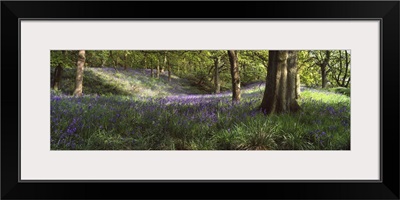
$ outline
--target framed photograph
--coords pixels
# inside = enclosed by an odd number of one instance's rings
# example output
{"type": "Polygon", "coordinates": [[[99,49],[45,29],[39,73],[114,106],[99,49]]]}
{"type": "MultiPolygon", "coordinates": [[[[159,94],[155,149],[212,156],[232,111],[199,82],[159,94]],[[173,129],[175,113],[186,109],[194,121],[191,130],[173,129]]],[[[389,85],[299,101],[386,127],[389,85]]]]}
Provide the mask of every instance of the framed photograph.
{"type": "Polygon", "coordinates": [[[3,199],[49,199],[195,198],[336,199],[399,199],[399,9],[399,1],[317,1],[195,2],[185,1],[175,2],[103,1],[37,2],[1,1],[2,31],[2,68],[1,195],[3,199]],[[166,189],[173,192],[146,192],[157,189],[166,189]]]}

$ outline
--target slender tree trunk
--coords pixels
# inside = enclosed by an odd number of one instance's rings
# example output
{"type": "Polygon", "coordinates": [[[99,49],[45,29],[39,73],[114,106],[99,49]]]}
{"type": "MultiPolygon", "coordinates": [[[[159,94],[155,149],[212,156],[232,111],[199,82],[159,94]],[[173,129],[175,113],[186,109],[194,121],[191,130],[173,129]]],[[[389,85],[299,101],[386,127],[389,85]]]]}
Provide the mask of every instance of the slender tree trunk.
{"type": "Polygon", "coordinates": [[[125,52],[124,57],[124,69],[127,70],[127,64],[128,66],[127,59],[127,52],[125,52]]]}
{"type": "Polygon", "coordinates": [[[160,62],[158,58],[157,60],[157,74],[156,75],[158,80],[160,73],[160,62]]]}
{"type": "Polygon", "coordinates": [[[243,79],[243,80],[247,80],[246,65],[246,63],[243,63],[241,64],[242,68],[243,72],[242,70],[243,74],[242,72],[243,77],[242,75],[243,79]]]}
{"type": "Polygon", "coordinates": [[[343,51],[339,50],[339,73],[337,77],[336,79],[335,77],[336,83],[337,81],[338,86],[342,86],[340,80],[341,80],[341,76],[343,68],[342,56],[342,52],[343,51]]]}
{"type": "Polygon", "coordinates": [[[153,61],[154,60],[150,59],[150,70],[151,68],[150,73],[151,71],[150,75],[151,73],[151,78],[154,78],[154,74],[153,65],[153,61]]]}
{"type": "Polygon", "coordinates": [[[116,68],[117,68],[119,64],[118,61],[119,53],[118,55],[118,50],[114,53],[116,54],[115,58],[116,68]]]}
{"type": "Polygon", "coordinates": [[[240,79],[238,63],[237,51],[233,50],[228,50],[228,54],[231,67],[232,86],[232,102],[239,102],[241,97],[240,90],[240,79]]]}
{"type": "Polygon", "coordinates": [[[171,79],[171,65],[169,61],[169,59],[167,64],[168,68],[168,80],[170,83],[171,79]]]}
{"type": "Polygon", "coordinates": [[[147,69],[147,55],[145,52],[144,59],[144,68],[147,69]]]}
{"type": "Polygon", "coordinates": [[[321,67],[322,84],[322,88],[325,88],[327,84],[327,68],[330,58],[330,52],[328,49],[326,52],[325,50],[325,55],[326,55],[324,60],[320,67],[321,67]]]}
{"type": "MultiPolygon", "coordinates": [[[[54,90],[58,90],[60,88],[62,75],[63,70],[63,66],[60,64],[56,67],[53,77],[54,77],[53,80],[52,87],[54,90]]],[[[62,55],[66,58],[67,58],[67,51],[62,51],[62,55]]]]}
{"type": "Polygon", "coordinates": [[[349,66],[348,59],[348,55],[347,50],[344,51],[345,55],[345,71],[342,83],[343,86],[341,87],[347,87],[348,85],[346,78],[347,78],[348,66],[349,66]]]}
{"type": "Polygon", "coordinates": [[[326,67],[327,66],[323,65],[322,64],[321,69],[322,83],[321,87],[324,88],[325,88],[327,84],[326,73],[326,67]]]}
{"type": "Polygon", "coordinates": [[[85,56],[85,50],[80,50],[79,52],[77,64],[76,81],[75,87],[74,96],[82,96],[83,86],[83,74],[84,70],[85,56]]]}
{"type": "Polygon", "coordinates": [[[262,111],[266,114],[278,113],[291,112],[297,112],[300,108],[296,100],[296,92],[297,60],[297,51],[269,51],[269,62],[267,71],[266,86],[264,93],[263,99],[260,107],[262,111]]]}
{"type": "Polygon", "coordinates": [[[113,65],[113,69],[114,68],[117,73],[118,71],[116,67],[117,65],[116,60],[114,60],[114,57],[111,49],[110,51],[110,57],[112,61],[113,65]]]}
{"type": "Polygon", "coordinates": [[[63,69],[61,65],[59,64],[55,69],[53,77],[54,77],[52,85],[52,87],[54,90],[58,90],[61,83],[61,78],[63,69]]]}
{"type": "Polygon", "coordinates": [[[101,67],[103,68],[105,65],[105,59],[103,59],[99,60],[101,61],[101,67]]]}
{"type": "Polygon", "coordinates": [[[301,85],[300,80],[300,75],[297,71],[296,80],[296,94],[295,99],[300,99],[301,95],[299,94],[301,94],[301,90],[300,85],[301,85]]]}
{"type": "Polygon", "coordinates": [[[164,62],[162,67],[161,68],[161,73],[165,72],[164,71],[165,66],[166,68],[167,62],[167,51],[165,51],[164,54],[164,62]]]}
{"type": "Polygon", "coordinates": [[[214,79],[215,93],[218,94],[220,93],[220,84],[219,75],[219,71],[218,67],[220,58],[218,57],[216,58],[214,58],[214,79]]]}

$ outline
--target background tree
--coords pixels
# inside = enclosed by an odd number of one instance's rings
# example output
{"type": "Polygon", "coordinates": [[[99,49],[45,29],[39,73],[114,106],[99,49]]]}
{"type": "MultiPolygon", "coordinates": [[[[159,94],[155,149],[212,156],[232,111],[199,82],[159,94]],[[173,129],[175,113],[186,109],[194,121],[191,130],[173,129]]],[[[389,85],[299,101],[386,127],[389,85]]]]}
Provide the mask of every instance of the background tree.
{"type": "Polygon", "coordinates": [[[309,56],[313,61],[313,65],[317,65],[319,67],[321,75],[322,80],[321,85],[322,88],[325,88],[327,84],[328,81],[327,76],[330,71],[329,70],[328,66],[330,61],[331,51],[327,50],[323,50],[325,51],[309,51],[309,56]]]}
{"type": "Polygon", "coordinates": [[[240,74],[241,82],[244,83],[249,83],[259,81],[265,81],[265,77],[268,61],[268,51],[264,50],[253,51],[247,50],[243,50],[239,51],[240,55],[239,60],[240,74]]]}
{"type": "Polygon", "coordinates": [[[64,63],[65,59],[64,59],[67,55],[66,56],[66,51],[52,51],[51,53],[53,58],[52,63],[53,61],[52,65],[56,65],[56,67],[53,74],[53,78],[51,86],[53,90],[58,90],[60,85],[63,68],[64,63]]]}
{"type": "Polygon", "coordinates": [[[339,51],[334,51],[333,55],[334,55],[333,61],[329,66],[331,70],[331,77],[334,81],[333,82],[336,86],[343,87],[349,87],[350,83],[350,54],[347,50],[341,51],[343,50],[337,50],[339,51]]]}
{"type": "MultiPolygon", "coordinates": [[[[219,93],[225,91],[233,91],[235,98],[240,100],[240,86],[245,86],[249,84],[264,81],[269,63],[269,50],[231,50],[235,53],[230,55],[228,50],[187,50],[183,51],[167,50],[90,50],[85,52],[85,68],[112,67],[117,74],[120,69],[131,69],[148,74],[152,77],[165,78],[171,81],[172,77],[177,77],[187,79],[191,85],[196,87],[203,92],[212,93],[219,93]],[[236,61],[232,65],[231,61],[232,55],[236,61]],[[162,69],[168,70],[168,73],[161,73],[162,69]],[[238,72],[237,76],[234,72],[238,72]]],[[[328,83],[333,86],[344,87],[350,87],[350,65],[351,55],[349,51],[339,50],[329,51],[325,50],[298,51],[298,57],[296,85],[296,98],[299,98],[300,90],[300,83],[307,87],[328,86],[328,83]]],[[[75,80],[75,73],[71,70],[76,68],[76,59],[78,51],[51,51],[51,89],[63,88],[61,92],[70,94],[74,92],[75,87],[74,82],[69,81],[61,83],[61,79],[68,77],[68,79],[75,80]]],[[[87,82],[97,85],[101,84],[101,80],[87,82]]],[[[94,75],[92,71],[88,72],[94,75]]]]}
{"type": "Polygon", "coordinates": [[[240,101],[241,94],[240,93],[240,79],[238,62],[238,58],[237,51],[233,50],[228,50],[228,54],[230,63],[230,68],[232,80],[232,100],[233,102],[237,102],[240,101]]]}
{"type": "Polygon", "coordinates": [[[300,107],[296,100],[295,91],[296,87],[297,65],[297,51],[269,51],[269,62],[267,72],[266,85],[262,102],[260,106],[262,111],[267,114],[277,113],[292,112],[297,112],[300,108],[300,107]]]}
{"type": "Polygon", "coordinates": [[[75,95],[73,96],[82,96],[83,84],[83,76],[85,60],[85,50],[80,50],[78,56],[77,64],[76,79],[76,83],[75,90],[73,94],[75,95]]]}
{"type": "Polygon", "coordinates": [[[50,53],[51,57],[50,61],[51,77],[51,88],[55,90],[64,90],[63,86],[62,81],[64,75],[64,71],[66,70],[73,69],[71,68],[76,69],[76,63],[77,51],[72,51],[64,50],[60,51],[56,50],[52,50],[50,53]]]}
{"type": "Polygon", "coordinates": [[[212,60],[213,62],[213,64],[210,69],[208,75],[210,75],[212,71],[213,73],[213,75],[211,77],[211,81],[214,81],[214,92],[215,94],[219,94],[221,90],[221,86],[220,73],[224,65],[224,64],[223,60],[221,63],[222,56],[223,58],[224,52],[222,51],[215,50],[213,51],[208,51],[208,59],[212,60]]]}

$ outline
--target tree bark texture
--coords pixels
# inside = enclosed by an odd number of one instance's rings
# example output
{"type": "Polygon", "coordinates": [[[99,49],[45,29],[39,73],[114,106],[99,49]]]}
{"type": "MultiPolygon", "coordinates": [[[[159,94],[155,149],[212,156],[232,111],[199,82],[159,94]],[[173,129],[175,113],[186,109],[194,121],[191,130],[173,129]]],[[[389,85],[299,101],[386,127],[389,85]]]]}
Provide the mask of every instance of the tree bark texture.
{"type": "Polygon", "coordinates": [[[240,79],[238,63],[237,51],[233,50],[228,50],[228,54],[231,67],[230,68],[232,80],[232,101],[235,102],[239,102],[241,97],[240,90],[240,79]]]}
{"type": "Polygon", "coordinates": [[[295,99],[300,99],[301,95],[299,94],[301,94],[301,90],[300,86],[301,84],[300,79],[300,75],[297,71],[296,80],[296,94],[295,99]]]}
{"type": "Polygon", "coordinates": [[[269,62],[267,71],[266,86],[264,93],[263,99],[260,107],[262,111],[266,114],[278,113],[291,112],[297,112],[300,108],[296,100],[296,88],[297,66],[297,51],[269,51],[269,62]]]}
{"type": "Polygon", "coordinates": [[[167,51],[165,51],[164,54],[164,62],[161,68],[161,73],[165,72],[164,71],[165,66],[166,68],[167,62],[167,51]]]}
{"type": "Polygon", "coordinates": [[[215,93],[218,94],[220,93],[220,87],[219,72],[218,66],[219,64],[219,60],[221,59],[217,58],[214,58],[214,79],[215,93]]]}
{"type": "Polygon", "coordinates": [[[328,50],[326,51],[325,52],[325,58],[322,63],[320,67],[321,67],[322,84],[322,88],[325,88],[327,84],[327,67],[329,63],[330,57],[330,51],[328,50]]]}
{"type": "Polygon", "coordinates": [[[76,78],[76,82],[75,87],[74,96],[82,96],[83,86],[83,74],[84,70],[85,56],[85,50],[80,50],[78,56],[77,67],[76,78]]]}
{"type": "Polygon", "coordinates": [[[52,87],[54,90],[58,90],[60,86],[61,82],[61,78],[63,69],[61,65],[59,64],[55,69],[53,77],[54,77],[52,85],[52,87]]]}
{"type": "Polygon", "coordinates": [[[171,65],[169,61],[169,59],[167,63],[168,69],[168,80],[170,83],[171,79],[171,65]]]}
{"type": "Polygon", "coordinates": [[[157,78],[159,78],[160,72],[160,63],[158,58],[157,60],[157,70],[156,74],[157,78]]]}

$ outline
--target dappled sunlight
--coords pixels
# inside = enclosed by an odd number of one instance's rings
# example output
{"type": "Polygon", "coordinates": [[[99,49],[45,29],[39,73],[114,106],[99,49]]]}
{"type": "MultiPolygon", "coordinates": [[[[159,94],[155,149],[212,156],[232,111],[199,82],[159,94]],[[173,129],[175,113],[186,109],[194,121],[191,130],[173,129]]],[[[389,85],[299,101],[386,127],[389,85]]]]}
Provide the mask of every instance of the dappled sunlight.
{"type": "Polygon", "coordinates": [[[51,150],[350,150],[350,57],[346,51],[334,50],[287,51],[217,50],[176,51],[172,50],[115,50],[81,51],[80,64],[85,63],[84,71],[77,72],[76,51],[51,51],[51,75],[55,76],[53,68],[62,68],[63,73],[61,77],[52,77],[52,84],[57,83],[58,87],[52,87],[50,94],[51,131],[50,140],[51,150]],[[72,95],[78,86],[83,88],[81,94],[72,95]],[[326,74],[331,71],[338,74],[326,74]],[[83,77],[83,83],[77,80],[83,77]]]}

